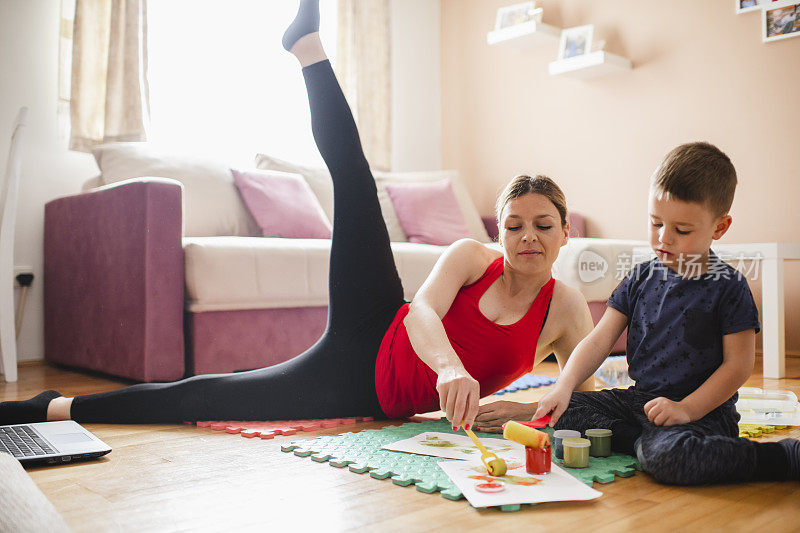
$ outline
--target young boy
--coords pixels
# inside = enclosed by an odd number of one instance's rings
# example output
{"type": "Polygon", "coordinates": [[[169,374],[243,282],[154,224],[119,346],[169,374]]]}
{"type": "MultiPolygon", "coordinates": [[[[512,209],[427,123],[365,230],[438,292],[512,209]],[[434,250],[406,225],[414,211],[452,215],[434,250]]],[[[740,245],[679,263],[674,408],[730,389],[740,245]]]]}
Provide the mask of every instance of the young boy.
{"type": "Polygon", "coordinates": [[[710,251],[709,246],[724,235],[733,221],[729,213],[738,179],[730,159],[715,146],[703,142],[680,145],[667,155],[651,179],[649,200],[650,244],[657,258],[636,266],[612,294],[606,312],[594,330],[576,347],[554,389],[541,400],[534,419],[551,413],[554,427],[567,429],[611,428],[614,451],[636,455],[645,471],[664,483],[697,484],[751,480],[800,479],[800,440],[790,439],[762,444],[738,437],[737,390],[748,379],[754,365],[755,335],[759,330],[757,311],[749,287],[741,275],[710,251]],[[637,383],[631,388],[584,392],[572,392],[599,367],[626,326],[628,327],[627,356],[630,377],[637,383]]]}

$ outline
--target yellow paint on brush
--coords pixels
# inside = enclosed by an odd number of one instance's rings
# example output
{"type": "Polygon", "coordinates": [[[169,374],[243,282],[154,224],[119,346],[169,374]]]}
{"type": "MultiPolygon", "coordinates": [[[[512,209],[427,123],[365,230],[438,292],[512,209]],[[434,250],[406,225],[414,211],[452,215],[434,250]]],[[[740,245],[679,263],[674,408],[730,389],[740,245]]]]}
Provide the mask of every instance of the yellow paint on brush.
{"type": "Polygon", "coordinates": [[[503,436],[507,439],[533,448],[541,448],[549,443],[549,435],[546,433],[519,423],[520,422],[510,421],[504,424],[503,436]]]}

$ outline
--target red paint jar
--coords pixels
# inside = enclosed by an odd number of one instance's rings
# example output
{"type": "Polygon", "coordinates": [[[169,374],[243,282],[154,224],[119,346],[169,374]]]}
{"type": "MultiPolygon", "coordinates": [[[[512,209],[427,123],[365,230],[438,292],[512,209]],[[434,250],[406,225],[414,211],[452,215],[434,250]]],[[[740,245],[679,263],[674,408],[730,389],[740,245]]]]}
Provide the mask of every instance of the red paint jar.
{"type": "Polygon", "coordinates": [[[530,474],[543,474],[551,472],[551,448],[548,442],[544,447],[540,448],[525,447],[526,457],[526,471],[530,474]]]}

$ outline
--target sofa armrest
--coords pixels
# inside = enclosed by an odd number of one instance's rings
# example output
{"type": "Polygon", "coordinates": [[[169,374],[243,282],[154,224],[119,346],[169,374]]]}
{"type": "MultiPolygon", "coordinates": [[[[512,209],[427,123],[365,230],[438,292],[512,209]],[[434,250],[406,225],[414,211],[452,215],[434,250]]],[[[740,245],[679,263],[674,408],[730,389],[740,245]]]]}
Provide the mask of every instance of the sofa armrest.
{"type": "Polygon", "coordinates": [[[184,274],[182,244],[182,187],[177,181],[159,178],[138,178],[84,193],[52,200],[45,205],[44,271],[45,327],[45,357],[51,361],[142,381],[174,380],[184,375],[183,305],[184,297],[184,274]]]}
{"type": "Polygon", "coordinates": [[[632,269],[634,258],[633,249],[638,246],[647,245],[646,241],[597,238],[570,238],[566,245],[561,248],[558,257],[553,266],[553,276],[566,284],[579,290],[588,301],[599,301],[605,303],[625,276],[632,269]]]}

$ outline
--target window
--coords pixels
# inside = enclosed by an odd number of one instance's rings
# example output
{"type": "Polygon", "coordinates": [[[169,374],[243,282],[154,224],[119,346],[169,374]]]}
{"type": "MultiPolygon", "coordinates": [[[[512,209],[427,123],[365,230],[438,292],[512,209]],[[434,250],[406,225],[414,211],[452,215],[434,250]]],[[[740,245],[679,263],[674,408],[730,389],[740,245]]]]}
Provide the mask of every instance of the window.
{"type": "MultiPolygon", "coordinates": [[[[197,153],[243,166],[253,166],[253,158],[258,151],[305,164],[322,164],[311,134],[307,99],[302,74],[295,58],[283,49],[280,42],[283,32],[296,13],[297,2],[269,0],[159,0],[148,4],[149,69],[151,123],[150,138],[153,143],[184,153],[197,153]]],[[[336,29],[336,0],[325,0],[321,4],[322,37],[328,56],[335,59],[336,29]]]]}

